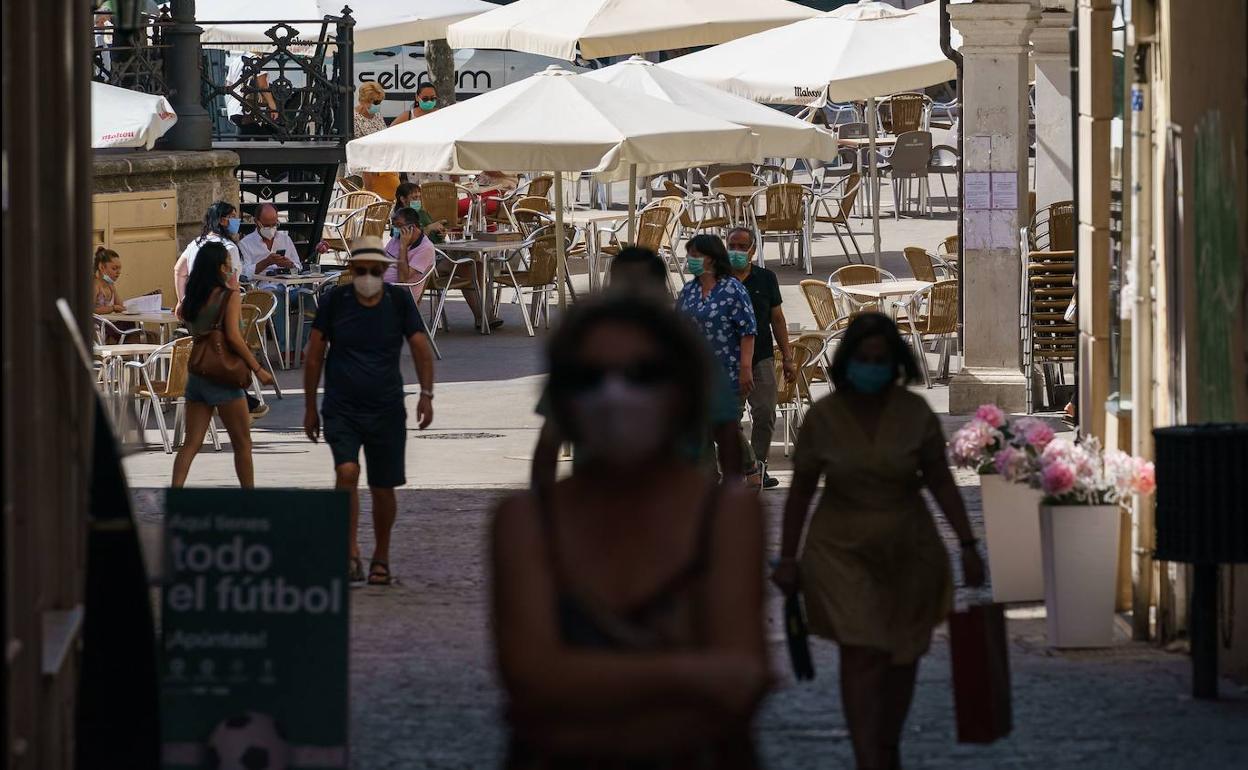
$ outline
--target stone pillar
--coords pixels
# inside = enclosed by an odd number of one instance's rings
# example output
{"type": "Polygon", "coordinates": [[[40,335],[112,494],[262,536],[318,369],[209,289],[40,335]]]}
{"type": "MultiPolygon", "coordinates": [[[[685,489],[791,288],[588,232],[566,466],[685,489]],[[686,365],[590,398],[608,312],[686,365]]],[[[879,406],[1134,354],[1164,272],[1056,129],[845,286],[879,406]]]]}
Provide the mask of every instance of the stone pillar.
{"type": "Polygon", "coordinates": [[[1049,9],[1042,13],[1038,24],[1031,33],[1035,71],[1035,111],[1036,153],[1035,186],[1037,211],[1056,201],[1073,199],[1073,158],[1069,29],[1073,20],[1073,14],[1064,10],[1049,9]]]}
{"type": "Polygon", "coordinates": [[[172,150],[209,150],[212,144],[212,123],[209,115],[201,103],[201,51],[200,36],[203,30],[195,24],[195,0],[172,0],[172,17],[174,25],[166,36],[171,48],[167,63],[166,77],[171,91],[169,99],[178,117],[177,121],[160,141],[161,148],[172,150]]]}
{"type": "Polygon", "coordinates": [[[1077,294],[1079,337],[1078,369],[1080,432],[1104,440],[1106,436],[1106,403],[1109,395],[1110,344],[1109,281],[1110,253],[1111,144],[1110,134],[1113,111],[1112,26],[1114,12],[1112,0],[1081,0],[1078,9],[1078,52],[1079,72],[1078,99],[1078,177],[1076,181],[1077,209],[1077,294]]]}
{"type": "Polygon", "coordinates": [[[962,266],[964,334],[964,368],[950,381],[950,413],[961,414],[972,412],[980,403],[994,402],[1010,413],[1025,410],[1027,381],[1021,370],[1021,272],[1020,229],[1028,224],[1028,95],[1030,34],[1039,14],[1030,2],[978,2],[948,6],[952,24],[963,36],[962,118],[964,129],[963,161],[966,183],[962,266]],[[998,192],[979,202],[971,192],[971,186],[986,181],[998,192]]]}

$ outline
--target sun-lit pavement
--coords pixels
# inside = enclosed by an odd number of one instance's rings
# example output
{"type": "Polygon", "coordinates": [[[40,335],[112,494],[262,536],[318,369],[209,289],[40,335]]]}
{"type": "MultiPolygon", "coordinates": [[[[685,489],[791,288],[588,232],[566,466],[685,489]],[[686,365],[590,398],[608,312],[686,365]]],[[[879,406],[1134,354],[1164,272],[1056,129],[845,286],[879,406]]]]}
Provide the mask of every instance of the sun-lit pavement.
{"type": "MultiPolygon", "coordinates": [[[[360,588],[352,591],[352,766],[364,770],[411,768],[486,768],[496,766],[501,756],[500,698],[490,656],[484,547],[489,510],[502,493],[525,485],[530,452],[541,422],[532,411],[541,382],[543,331],[528,339],[515,305],[504,304],[505,328],[488,338],[473,333],[463,304],[452,307],[452,330],[437,337],[445,358],[437,364],[436,419],[430,431],[408,433],[408,487],[401,489],[392,563],[400,583],[389,588],[360,588]]],[[[1224,681],[1225,701],[1213,703],[1190,700],[1187,657],[1125,641],[1106,651],[1055,654],[1044,647],[1042,606],[1013,610],[1010,623],[1015,724],[1013,737],[990,747],[959,746],[954,742],[948,652],[942,629],[920,670],[920,683],[904,746],[905,766],[998,768],[1237,767],[1248,753],[1248,694],[1224,681]]],[[[837,692],[835,647],[816,643],[817,680],[796,687],[785,678],[766,702],[759,723],[759,740],[768,768],[849,768],[851,755],[837,692]]],[[[302,371],[279,373],[287,394],[254,429],[256,480],[260,486],[327,487],[333,483],[329,451],[302,436],[302,371]]],[[[931,219],[885,221],[883,267],[908,276],[900,251],[905,244],[932,247],[957,226],[949,214],[931,219]]],[[[130,455],[124,465],[133,488],[167,485],[173,459],[156,449],[130,455]]],[[[205,486],[235,485],[228,443],[222,453],[207,447],[194,464],[189,484],[205,486]]],[[[768,260],[780,275],[788,319],[810,325],[812,318],[796,284],[805,277],[797,267],[777,267],[777,249],[769,245],[768,260]]],[[[815,240],[815,277],[822,278],[845,261],[835,238],[824,233],[815,240]]],[[[772,544],[776,545],[783,490],[764,493],[772,544]]],[[[958,475],[978,527],[979,495],[974,475],[958,475]]],[[[777,672],[787,668],[772,601],[771,636],[777,672]]],[[[921,389],[938,412],[947,411],[947,389],[921,389]]],[[[778,434],[771,459],[777,476],[788,482],[778,434]]],[[[863,249],[871,247],[866,222],[853,221],[863,249]]],[[[365,556],[371,538],[365,515],[365,556]]],[[[409,400],[414,408],[415,386],[408,386],[409,400]]],[[[944,417],[947,432],[959,420],[944,417]]]]}

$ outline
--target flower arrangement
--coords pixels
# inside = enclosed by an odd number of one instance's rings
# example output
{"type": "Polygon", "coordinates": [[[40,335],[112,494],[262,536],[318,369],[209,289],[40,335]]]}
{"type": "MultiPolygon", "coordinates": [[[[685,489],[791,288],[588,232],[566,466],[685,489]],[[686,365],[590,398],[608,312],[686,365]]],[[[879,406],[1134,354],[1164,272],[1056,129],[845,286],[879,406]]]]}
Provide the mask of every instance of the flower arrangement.
{"type": "Polygon", "coordinates": [[[951,436],[949,451],[951,461],[957,467],[974,469],[981,474],[999,474],[1009,481],[1026,482],[1033,472],[1036,460],[1054,439],[1054,432],[1044,420],[1028,417],[1012,420],[995,404],[984,404],[977,409],[974,417],[951,436]]]}
{"type": "Polygon", "coordinates": [[[1079,443],[1063,439],[1053,440],[1039,456],[1030,479],[1030,485],[1043,491],[1045,503],[1056,505],[1098,505],[1119,503],[1134,494],[1148,495],[1156,489],[1154,464],[1115,449],[1103,451],[1095,437],[1079,443]]]}

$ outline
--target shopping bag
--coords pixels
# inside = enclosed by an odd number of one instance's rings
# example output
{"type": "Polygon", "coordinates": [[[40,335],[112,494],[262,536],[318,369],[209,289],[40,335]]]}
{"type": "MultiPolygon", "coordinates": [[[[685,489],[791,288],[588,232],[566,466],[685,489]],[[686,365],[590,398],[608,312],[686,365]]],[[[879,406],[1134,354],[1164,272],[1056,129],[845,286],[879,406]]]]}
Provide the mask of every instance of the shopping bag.
{"type": "Polygon", "coordinates": [[[1000,604],[986,604],[951,613],[948,622],[958,743],[990,743],[1009,734],[1012,728],[1011,689],[1004,609],[1000,604]]]}
{"type": "Polygon", "coordinates": [[[800,591],[795,591],[786,597],[784,607],[785,629],[790,659],[795,678],[800,681],[813,679],[815,675],[814,665],[810,650],[806,617],[800,591]]]}

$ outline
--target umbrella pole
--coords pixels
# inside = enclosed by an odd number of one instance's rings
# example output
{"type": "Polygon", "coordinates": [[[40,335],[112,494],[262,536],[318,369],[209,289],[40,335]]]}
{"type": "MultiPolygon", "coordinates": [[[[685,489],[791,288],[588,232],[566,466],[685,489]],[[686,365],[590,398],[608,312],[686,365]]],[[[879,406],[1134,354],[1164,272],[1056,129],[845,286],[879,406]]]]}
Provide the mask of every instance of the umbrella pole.
{"type": "Polygon", "coordinates": [[[881,251],[879,185],[876,145],[876,122],[877,107],[875,97],[869,97],[867,104],[867,118],[869,145],[869,173],[871,189],[873,232],[875,259],[875,268],[880,269],[881,251]]]}
{"type": "Polygon", "coordinates": [[[557,259],[557,286],[559,307],[562,315],[567,306],[566,288],[567,278],[566,247],[564,233],[564,217],[563,176],[562,172],[555,172],[554,177],[554,196],[556,201],[555,214],[556,249],[557,259]]]}
{"type": "Polygon", "coordinates": [[[636,190],[637,177],[636,163],[630,163],[629,170],[628,222],[627,233],[628,241],[631,246],[635,241],[636,190]]]}

